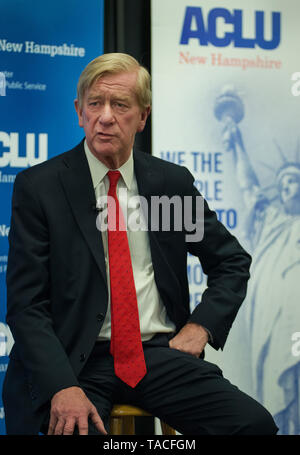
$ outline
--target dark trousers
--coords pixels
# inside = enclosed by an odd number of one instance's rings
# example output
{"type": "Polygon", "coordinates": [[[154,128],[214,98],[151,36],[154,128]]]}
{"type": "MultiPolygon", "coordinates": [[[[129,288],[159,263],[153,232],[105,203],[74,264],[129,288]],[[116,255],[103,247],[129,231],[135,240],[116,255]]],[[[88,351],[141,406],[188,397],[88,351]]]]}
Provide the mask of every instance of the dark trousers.
{"type": "MultiPolygon", "coordinates": [[[[219,434],[223,435],[240,434],[265,435],[276,434],[278,429],[268,411],[260,404],[237,388],[224,378],[221,371],[216,365],[169,347],[168,337],[164,335],[158,335],[150,341],[143,343],[147,370],[147,374],[134,389],[126,385],[114,375],[113,359],[109,352],[109,342],[97,342],[86,364],[79,377],[80,384],[88,397],[96,407],[108,431],[109,429],[109,418],[111,409],[114,403],[127,403],[141,407],[170,425],[180,433],[186,435],[219,434]]],[[[90,423],[89,434],[96,434],[96,429],[90,423]]]]}

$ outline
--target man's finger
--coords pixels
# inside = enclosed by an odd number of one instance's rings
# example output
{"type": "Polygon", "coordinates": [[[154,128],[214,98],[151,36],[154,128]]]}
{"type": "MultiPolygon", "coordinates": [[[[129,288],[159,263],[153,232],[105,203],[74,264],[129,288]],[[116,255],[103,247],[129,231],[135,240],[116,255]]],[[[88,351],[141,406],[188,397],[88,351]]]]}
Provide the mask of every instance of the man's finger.
{"type": "Polygon", "coordinates": [[[70,418],[66,420],[63,430],[63,435],[72,435],[74,432],[75,422],[75,418],[70,418]]]}
{"type": "Polygon", "coordinates": [[[77,423],[78,427],[79,435],[88,435],[88,421],[87,416],[84,416],[79,418],[77,423]]]}
{"type": "Polygon", "coordinates": [[[55,428],[57,423],[57,417],[52,414],[51,413],[50,418],[48,429],[48,433],[46,434],[50,435],[53,435],[54,433],[55,428]]]}
{"type": "Polygon", "coordinates": [[[107,432],[104,426],[103,422],[98,413],[95,407],[91,412],[90,415],[91,420],[100,433],[107,435],[107,432]]]}
{"type": "Polygon", "coordinates": [[[54,431],[54,435],[62,435],[63,433],[64,426],[65,424],[65,420],[63,419],[58,419],[58,420],[55,427],[54,431]]]}

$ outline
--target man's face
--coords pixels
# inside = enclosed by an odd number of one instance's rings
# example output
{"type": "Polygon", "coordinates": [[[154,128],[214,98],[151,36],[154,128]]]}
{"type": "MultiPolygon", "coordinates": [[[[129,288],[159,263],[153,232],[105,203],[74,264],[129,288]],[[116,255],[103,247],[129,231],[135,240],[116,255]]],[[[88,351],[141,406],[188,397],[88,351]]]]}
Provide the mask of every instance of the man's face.
{"type": "Polygon", "coordinates": [[[135,90],[136,86],[137,72],[125,72],[114,75],[106,75],[95,82],[86,92],[83,101],[82,108],[79,108],[78,101],[75,99],[75,106],[79,120],[79,125],[84,128],[88,147],[93,154],[101,161],[109,167],[120,167],[129,157],[134,142],[135,134],[143,130],[150,110],[150,107],[144,111],[139,106],[135,90]]]}

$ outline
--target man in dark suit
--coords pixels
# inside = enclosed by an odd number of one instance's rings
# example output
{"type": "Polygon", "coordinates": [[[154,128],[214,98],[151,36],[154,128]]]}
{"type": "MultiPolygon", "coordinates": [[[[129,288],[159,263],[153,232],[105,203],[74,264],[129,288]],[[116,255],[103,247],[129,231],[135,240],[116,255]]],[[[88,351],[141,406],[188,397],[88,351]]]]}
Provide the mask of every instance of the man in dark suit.
{"type": "Polygon", "coordinates": [[[275,434],[277,429],[269,413],[255,401],[224,379],[218,367],[204,360],[204,347],[208,341],[215,349],[223,348],[232,323],[245,296],[251,258],[224,227],[204,201],[204,216],[198,220],[197,202],[201,197],[193,185],[193,178],[187,169],[136,151],[132,152],[135,134],[143,130],[150,111],[150,76],[132,57],[124,54],[108,54],[99,57],[89,64],[80,77],[75,105],[80,124],[85,130],[85,139],[74,149],[46,162],[18,174],[14,187],[7,281],[7,320],[15,341],[12,351],[3,389],[7,430],[9,434],[23,433],[74,434],[107,433],[110,410],[113,403],[122,401],[138,405],[162,419],[184,434],[275,434]],[[123,215],[127,208],[130,214],[137,210],[140,217],[145,217],[147,229],[128,229],[126,239],[118,258],[112,256],[114,250],[111,229],[105,230],[104,208],[96,203],[112,193],[112,176],[118,169],[116,204],[120,203],[123,215]],[[199,257],[209,283],[200,303],[190,314],[187,272],[187,252],[199,257]],[[165,195],[170,202],[175,195],[182,205],[176,215],[170,211],[169,226],[165,231],[161,218],[153,213],[152,200],[165,195]],[[121,307],[133,299],[136,303],[120,317],[115,303],[129,282],[134,284],[134,297],[123,296],[121,307]],[[133,332],[131,326],[135,311],[138,315],[139,334],[129,344],[138,345],[139,353],[132,355],[127,342],[133,332]],[[194,232],[187,232],[185,222],[181,230],[176,227],[178,213],[189,217],[188,226],[195,226],[194,232]],[[198,223],[202,220],[204,229],[203,239],[195,241],[198,223]],[[126,282],[116,283],[116,274],[122,281],[123,270],[130,271],[126,282]],[[125,379],[126,374],[132,376],[140,367],[138,379],[125,379]],[[144,201],[140,206],[131,204],[137,197],[144,201]],[[126,191],[129,203],[122,200],[121,191],[126,191]],[[127,334],[120,340],[123,328],[127,334]],[[187,211],[187,200],[192,201],[187,211]],[[115,274],[112,263],[118,268],[115,274]]]}

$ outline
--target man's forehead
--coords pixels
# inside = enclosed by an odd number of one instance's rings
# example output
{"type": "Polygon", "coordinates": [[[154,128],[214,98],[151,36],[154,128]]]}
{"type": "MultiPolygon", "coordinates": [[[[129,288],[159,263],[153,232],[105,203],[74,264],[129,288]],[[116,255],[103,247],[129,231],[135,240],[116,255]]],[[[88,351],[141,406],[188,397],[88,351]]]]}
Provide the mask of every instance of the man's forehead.
{"type": "Polygon", "coordinates": [[[124,94],[133,95],[136,93],[136,88],[137,72],[127,72],[129,73],[111,74],[106,74],[102,76],[95,80],[88,90],[88,94],[94,93],[98,93],[101,91],[106,91],[106,90],[110,91],[119,92],[124,94]]]}

